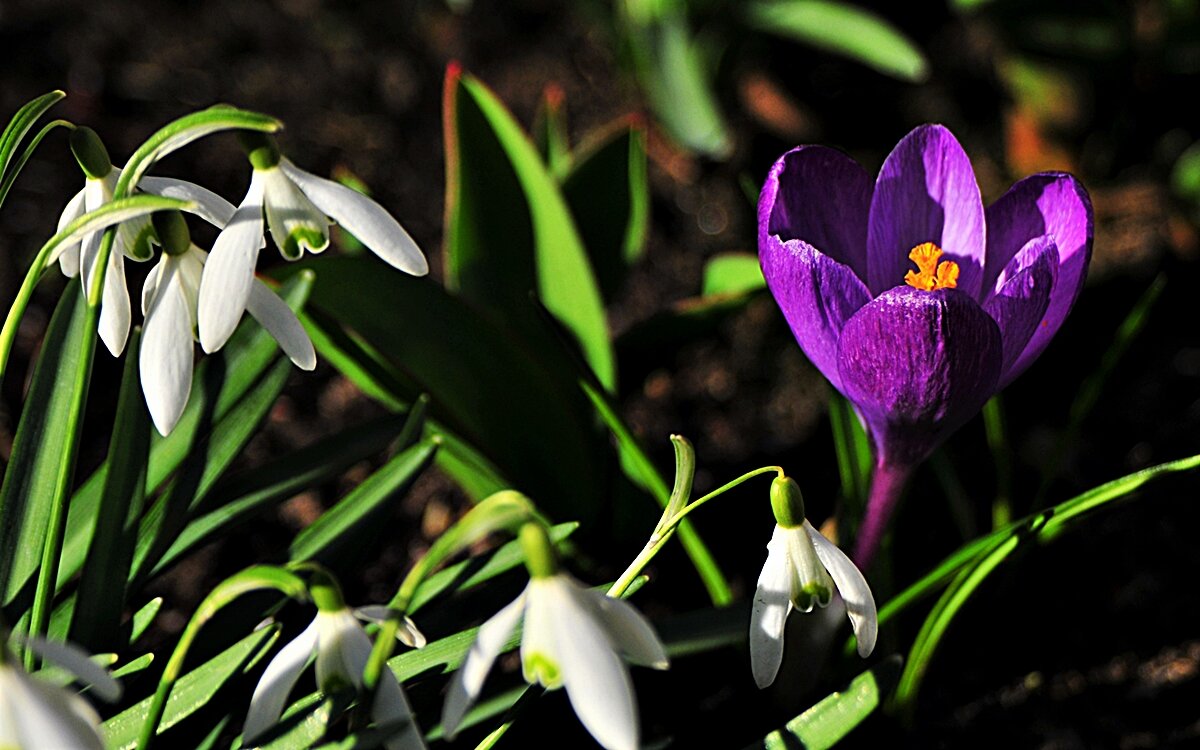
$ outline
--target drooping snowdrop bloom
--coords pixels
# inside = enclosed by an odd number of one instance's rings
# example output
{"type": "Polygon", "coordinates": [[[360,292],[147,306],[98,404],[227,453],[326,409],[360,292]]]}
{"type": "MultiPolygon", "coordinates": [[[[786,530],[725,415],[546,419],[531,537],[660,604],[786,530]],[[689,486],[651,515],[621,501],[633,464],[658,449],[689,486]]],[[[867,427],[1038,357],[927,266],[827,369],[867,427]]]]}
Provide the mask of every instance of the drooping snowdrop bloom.
{"type": "Polygon", "coordinates": [[[622,658],[639,665],[665,670],[669,663],[662,644],[646,619],[629,604],[585,587],[565,572],[560,572],[549,541],[540,524],[532,523],[523,526],[520,537],[532,579],[520,596],[481,626],[476,640],[448,689],[442,723],[448,737],[453,737],[471,703],[477,698],[492,664],[519,623],[524,622],[520,649],[524,680],[552,689],[564,687],[580,721],[601,745],[612,750],[633,750],[638,747],[639,733],[635,700],[630,679],[622,658]]]}
{"type": "MultiPolygon", "coordinates": [[[[372,643],[352,610],[344,604],[340,590],[332,579],[322,575],[317,583],[309,588],[318,610],[316,617],[304,631],[280,650],[266,668],[252,696],[243,732],[247,746],[278,723],[294,685],[314,654],[317,684],[326,695],[347,688],[363,690],[363,674],[372,650],[372,643]]],[[[391,669],[384,668],[375,689],[370,715],[377,727],[396,730],[383,745],[388,750],[417,750],[426,747],[401,686],[391,669]]],[[[423,643],[425,638],[412,626],[410,636],[423,643]]]]}
{"type": "MultiPolygon", "coordinates": [[[[118,224],[105,275],[98,334],[113,356],[120,356],[126,344],[131,322],[131,308],[124,267],[125,258],[145,262],[152,257],[153,245],[157,242],[148,216],[118,224]]],[[[106,148],[91,128],[80,127],[73,130],[70,138],[72,150],[85,175],[85,186],[68,203],[57,221],[59,230],[85,213],[95,210],[111,201],[121,170],[111,164],[106,148]]],[[[235,212],[232,204],[207,189],[189,182],[172,178],[145,176],[139,183],[139,189],[158,195],[188,200],[195,204],[195,213],[218,227],[224,226],[235,212]]],[[[95,272],[103,232],[86,235],[79,243],[63,247],[49,262],[57,260],[63,273],[71,278],[83,273],[85,291],[90,285],[95,272]]]]}
{"type": "MultiPolygon", "coordinates": [[[[29,675],[14,661],[4,645],[0,644],[0,748],[7,750],[103,750],[105,744],[100,729],[100,718],[87,702],[69,689],[48,683],[29,675]]],[[[77,648],[63,644],[34,640],[26,644],[45,658],[72,672],[91,686],[94,694],[108,701],[119,699],[121,693],[120,686],[102,669],[93,663],[77,648]]]]}
{"type": "Polygon", "coordinates": [[[759,577],[752,610],[749,643],[753,676],[759,688],[765,688],[773,683],[782,662],[786,621],[791,611],[811,612],[814,606],[824,608],[832,602],[835,589],[842,597],[857,640],[858,654],[865,658],[873,651],[877,633],[877,612],[873,596],[863,574],[838,547],[827,539],[805,519],[800,489],[791,478],[780,477],[772,484],[771,497],[777,523],[767,548],[768,556],[759,577]]]}
{"type": "Polygon", "coordinates": [[[387,263],[414,276],[428,273],[428,264],[420,249],[399,223],[375,201],[343,185],[306,172],[281,155],[270,136],[255,133],[244,136],[253,171],[249,189],[233,217],[214,243],[211,260],[202,278],[200,294],[200,342],[206,352],[215,352],[228,340],[247,306],[258,257],[264,238],[264,225],[287,260],[298,260],[306,250],[318,254],[328,246],[331,221],[341,225],[387,263]]]}
{"type": "MultiPolygon", "coordinates": [[[[182,214],[174,211],[154,213],[153,226],[164,247],[160,260],[147,276],[142,295],[142,308],[145,319],[139,362],[141,381],[147,405],[156,428],[164,437],[174,428],[187,402],[191,385],[197,320],[197,303],[200,281],[207,254],[192,243],[182,214]]],[[[291,309],[262,282],[254,279],[248,300],[247,310],[276,340],[287,356],[301,369],[312,370],[316,363],[315,352],[307,334],[291,309]]]]}
{"type": "Polygon", "coordinates": [[[976,414],[990,397],[1022,373],[1050,343],[1082,289],[1092,251],[1093,215],[1086,189],[1068,173],[1045,173],[1028,176],[985,209],[969,157],[949,130],[939,125],[922,125],[905,136],[890,153],[875,180],[857,163],[839,151],[819,146],[799,146],[780,157],[769,172],[758,206],[759,255],[766,282],[808,359],[854,406],[874,442],[876,463],[867,508],[855,542],[854,560],[868,566],[911,472],[955,430],[976,414]]]}

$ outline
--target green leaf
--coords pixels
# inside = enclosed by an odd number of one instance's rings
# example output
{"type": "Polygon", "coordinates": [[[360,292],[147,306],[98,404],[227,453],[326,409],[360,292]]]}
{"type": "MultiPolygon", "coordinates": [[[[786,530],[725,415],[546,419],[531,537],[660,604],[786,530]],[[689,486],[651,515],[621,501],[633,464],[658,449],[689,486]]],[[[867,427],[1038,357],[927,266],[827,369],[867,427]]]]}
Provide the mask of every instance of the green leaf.
{"type": "Polygon", "coordinates": [[[901,658],[895,655],[859,675],[843,690],[830,694],[780,729],[768,735],[761,746],[771,750],[787,750],[799,746],[809,750],[826,750],[833,747],[878,708],[895,683],[900,670],[901,658]]]}
{"type": "Polygon", "coordinates": [[[160,596],[153,598],[137,611],[133,615],[131,622],[131,630],[129,642],[131,644],[137,641],[145,632],[159,612],[164,599],[160,596]]]}
{"type": "MultiPolygon", "coordinates": [[[[429,393],[431,425],[435,431],[446,430],[475,450],[456,454],[454,469],[493,468],[507,480],[497,485],[520,488],[553,516],[588,520],[606,500],[612,480],[603,460],[608,456],[602,435],[593,427],[591,409],[573,385],[577,374],[558,346],[536,357],[505,328],[481,315],[437,284],[402,274],[380,273],[377,266],[366,259],[322,257],[284,266],[278,272],[289,275],[298,266],[315,269],[323,282],[314,288],[310,306],[354,332],[405,378],[395,386],[411,389],[393,396],[399,402],[409,402],[420,393],[429,393]],[[547,462],[523,441],[513,439],[517,430],[555,446],[555,461],[547,462]]],[[[475,486],[487,486],[489,478],[480,475],[475,486]]],[[[443,450],[455,449],[455,442],[447,438],[443,450]]]]}
{"type": "Polygon", "coordinates": [[[706,297],[713,295],[738,295],[751,293],[767,288],[757,255],[745,253],[725,253],[714,256],[705,266],[702,287],[702,295],[706,297]]]}
{"type": "Polygon", "coordinates": [[[552,175],[560,181],[570,168],[572,159],[568,130],[563,89],[556,85],[552,84],[546,87],[536,112],[532,130],[534,143],[538,153],[552,175]]]}
{"type": "Polygon", "coordinates": [[[116,409],[115,421],[107,460],[112,469],[107,474],[97,514],[97,523],[80,580],[71,626],[69,639],[94,652],[117,646],[128,578],[139,519],[145,496],[146,467],[149,459],[150,417],[143,398],[138,370],[141,327],[134,330],[128,343],[124,368],[116,409]]]}
{"type": "Polygon", "coordinates": [[[919,82],[926,80],[929,74],[929,65],[922,51],[910,40],[884,19],[871,12],[843,3],[830,0],[765,0],[749,5],[746,11],[746,21],[756,30],[806,43],[818,48],[856,60],[885,74],[904,81],[919,82]]]}
{"type": "Polygon", "coordinates": [[[43,139],[54,130],[60,127],[69,127],[70,123],[62,119],[49,122],[36,134],[30,139],[19,157],[9,163],[0,180],[0,206],[2,206],[12,186],[27,162],[35,152],[43,139]]]}
{"type": "Polygon", "coordinates": [[[528,299],[531,292],[570,330],[599,380],[610,390],[615,387],[615,367],[601,294],[565,200],[528,138],[501,102],[478,80],[451,67],[446,77],[447,167],[447,200],[446,252],[448,285],[517,332],[528,343],[545,349],[546,336],[528,299]]]}
{"type": "Polygon", "coordinates": [[[628,118],[609,131],[599,135],[581,149],[563,183],[562,189],[605,298],[611,300],[618,289],[628,267],[643,255],[649,215],[649,200],[644,127],[628,118]]]}
{"type": "MultiPolygon", "coordinates": [[[[176,684],[167,701],[159,732],[165,731],[205,706],[225,683],[240,673],[242,665],[265,639],[276,634],[279,626],[271,626],[250,634],[202,665],[182,676],[176,684]]],[[[135,746],[144,719],[151,706],[152,698],[146,698],[102,724],[107,746],[111,750],[128,750],[135,746]]]]}
{"type": "Polygon", "coordinates": [[[324,438],[309,446],[285,455],[236,477],[225,480],[204,499],[199,510],[202,515],[194,515],[154,567],[152,575],[165,570],[181,557],[269,506],[293,496],[306,488],[315,486],[336,476],[357,462],[384,449],[398,434],[404,423],[404,416],[388,416],[324,438]]]}
{"type": "Polygon", "coordinates": [[[843,503],[842,518],[845,538],[853,538],[866,505],[873,467],[873,462],[871,441],[848,400],[836,393],[831,395],[828,405],[830,423],[841,485],[843,503]]]}
{"type": "MultiPolygon", "coordinates": [[[[55,90],[32,100],[20,108],[10,121],[0,136],[0,177],[8,183],[13,155],[22,141],[35,124],[52,106],[65,97],[65,93],[60,90],[55,90]]],[[[0,204],[3,204],[3,193],[0,193],[0,204]]]]}
{"type": "MultiPolygon", "coordinates": [[[[60,374],[68,379],[79,365],[79,351],[83,337],[95,333],[85,329],[86,309],[78,281],[72,281],[65,288],[47,330],[21,414],[0,493],[0,582],[5,606],[12,606],[20,598],[22,611],[32,595],[33,576],[41,564],[42,544],[51,513],[51,506],[71,418],[72,389],[60,382],[60,374]]],[[[15,613],[8,613],[16,621],[15,613]]]]}
{"type": "Polygon", "coordinates": [[[661,13],[647,14],[640,7],[651,5],[637,0],[621,0],[622,26],[635,73],[652,109],[673,138],[689,149],[719,159],[726,159],[733,150],[733,140],[721,113],[710,72],[713,56],[702,40],[693,37],[683,5],[678,3],[661,4],[661,13]]]}
{"type": "MultiPolygon", "coordinates": [[[[962,550],[951,557],[960,564],[953,572],[954,579],[927,617],[911,648],[895,697],[895,702],[902,711],[912,711],[924,675],[939,645],[957,614],[983,582],[1018,549],[1034,542],[1043,544],[1054,540],[1096,511],[1117,501],[1130,498],[1135,491],[1150,481],[1175,473],[1188,472],[1200,467],[1200,455],[1145,469],[1102,485],[1046,510],[1029,516],[969,545],[974,554],[966,555],[962,550]]],[[[907,603],[930,590],[932,581],[927,576],[901,595],[907,603]]],[[[880,625],[899,609],[890,603],[880,611],[880,625]]],[[[948,574],[947,566],[944,562],[935,572],[948,574]]]]}
{"type": "Polygon", "coordinates": [[[347,556],[354,557],[373,547],[383,535],[389,533],[388,520],[389,503],[394,502],[432,461],[438,445],[436,438],[428,438],[397,455],[296,536],[291,546],[290,555],[293,561],[316,561],[337,570],[334,561],[347,556]]]}
{"type": "Polygon", "coordinates": [[[122,678],[147,670],[154,660],[154,653],[147,653],[141,655],[121,666],[111,672],[112,677],[117,678],[122,678]]]}

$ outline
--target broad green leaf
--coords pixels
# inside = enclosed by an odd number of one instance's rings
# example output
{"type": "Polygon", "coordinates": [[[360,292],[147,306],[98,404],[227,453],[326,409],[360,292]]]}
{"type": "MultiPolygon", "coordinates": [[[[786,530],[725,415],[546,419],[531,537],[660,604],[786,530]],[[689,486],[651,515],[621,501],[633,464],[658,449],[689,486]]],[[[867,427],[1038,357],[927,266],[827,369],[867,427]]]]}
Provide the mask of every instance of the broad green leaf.
{"type": "MultiPolygon", "coordinates": [[[[408,605],[407,612],[413,613],[438,596],[449,591],[458,592],[466,591],[521,565],[524,557],[518,541],[514,540],[503,545],[485,559],[475,557],[447,567],[431,575],[423,581],[408,605]]],[[[557,545],[578,528],[578,523],[571,522],[554,526],[549,531],[551,541],[557,545]]]]}
{"type": "Polygon", "coordinates": [[[330,721],[340,717],[348,706],[347,696],[343,693],[326,697],[321,693],[313,693],[290,706],[282,715],[278,725],[256,740],[255,747],[264,750],[305,750],[311,747],[324,736],[330,721]]]}
{"type": "MultiPolygon", "coordinates": [[[[895,702],[902,710],[912,711],[922,679],[941,641],[958,613],[983,582],[1018,549],[1031,543],[1048,543],[1073,528],[1092,513],[1117,501],[1131,498],[1135,491],[1150,481],[1175,473],[1193,471],[1200,466],[1200,455],[1159,465],[1128,475],[1095,488],[1042,512],[1033,514],[969,545],[975,554],[966,557],[961,551],[951,557],[961,563],[955,571],[947,571],[944,563],[936,572],[955,575],[952,582],[927,617],[911,648],[895,697],[895,702]]],[[[930,591],[936,583],[927,576],[900,595],[907,603],[930,591]]],[[[890,603],[879,612],[881,625],[900,608],[890,603]]]]}
{"type": "Polygon", "coordinates": [[[762,744],[750,747],[764,747],[768,750],[788,750],[798,746],[810,750],[826,750],[833,747],[878,708],[895,683],[899,673],[901,662],[900,656],[893,656],[855,677],[844,690],[830,694],[780,729],[768,735],[762,744]]]}
{"type": "Polygon", "coordinates": [[[296,536],[291,546],[290,555],[293,561],[316,561],[338,570],[334,562],[344,557],[355,557],[374,546],[382,537],[390,532],[387,522],[389,508],[431,462],[437,449],[437,438],[428,438],[397,455],[296,536]]]}
{"type": "MultiPolygon", "coordinates": [[[[243,664],[263,641],[276,634],[279,626],[271,626],[251,633],[210,660],[181,677],[170,694],[159,730],[160,734],[209,703],[213,695],[232,678],[239,674],[243,664]]],[[[146,698],[105,722],[103,728],[107,746],[111,750],[128,750],[135,746],[144,719],[150,708],[152,698],[146,698]]]]}
{"type": "Polygon", "coordinates": [[[451,67],[446,80],[447,166],[447,204],[446,249],[448,286],[513,329],[529,344],[542,347],[546,338],[528,297],[534,291],[549,311],[570,330],[599,381],[610,391],[615,387],[615,367],[601,294],[565,200],[528,138],[501,102],[478,80],[451,67]]]}
{"type": "MultiPolygon", "coordinates": [[[[229,414],[259,380],[268,367],[277,361],[279,349],[273,338],[253,320],[246,320],[238,328],[222,350],[201,360],[196,369],[187,405],[175,429],[165,438],[153,431],[146,481],[147,494],[157,491],[164,483],[229,414]]],[[[58,583],[60,588],[80,570],[94,531],[101,493],[108,469],[105,462],[77,491],[71,501],[58,583]]],[[[295,275],[278,290],[280,295],[295,311],[304,304],[313,283],[312,273],[303,272],[295,275]]]]}
{"type": "MultiPolygon", "coordinates": [[[[42,541],[45,536],[71,416],[72,388],[59,380],[74,373],[79,363],[79,352],[83,337],[95,333],[85,329],[86,307],[77,281],[72,281],[64,289],[45,336],[21,414],[0,493],[0,582],[3,586],[2,603],[7,606],[17,605],[22,611],[32,593],[33,577],[41,563],[42,541]]],[[[9,612],[10,621],[16,620],[16,612],[9,612]]]]}
{"type": "Polygon", "coordinates": [[[563,183],[562,189],[605,298],[612,299],[624,278],[627,267],[643,255],[649,215],[649,202],[644,129],[635,121],[627,119],[608,132],[595,136],[592,142],[582,147],[563,183]]]}
{"type": "Polygon", "coordinates": [[[746,294],[764,289],[766,286],[757,255],[745,253],[725,253],[713,257],[705,266],[702,287],[702,296],[738,294],[746,294]]]}
{"type": "Polygon", "coordinates": [[[733,140],[721,113],[712,78],[712,61],[716,57],[704,42],[693,35],[683,3],[658,3],[659,13],[646,13],[643,9],[652,4],[634,0],[620,0],[622,26],[635,73],[652,109],[673,138],[688,149],[719,159],[727,158],[732,152],[733,140]]]}
{"type": "Polygon", "coordinates": [[[403,416],[388,416],[325,438],[313,444],[224,481],[203,500],[199,515],[194,515],[155,566],[152,575],[166,569],[182,556],[211,540],[263,509],[334,477],[355,463],[384,449],[399,433],[404,423],[403,416]]]}
{"type": "Polygon", "coordinates": [[[929,76],[929,65],[922,51],[910,40],[884,19],[873,13],[849,4],[830,0],[761,0],[748,6],[745,19],[754,28],[763,32],[800,41],[821,49],[848,57],[887,75],[909,82],[922,82],[929,76]]]}
{"type": "Polygon", "coordinates": [[[77,593],[69,639],[92,651],[118,646],[118,637],[139,518],[145,497],[146,467],[148,463],[151,423],[141,389],[138,367],[141,327],[134,330],[129,340],[107,462],[113,469],[107,473],[97,515],[96,531],[89,547],[77,593]]]}
{"type": "Polygon", "coordinates": [[[432,429],[446,429],[474,450],[508,480],[503,485],[521,489],[553,516],[588,520],[606,500],[612,479],[603,463],[608,454],[602,435],[593,428],[591,409],[574,387],[575,370],[557,348],[536,357],[505,328],[482,316],[437,284],[396,273],[381,273],[372,259],[321,257],[281,267],[280,273],[290,274],[298,265],[316,270],[322,281],[314,289],[310,306],[351,330],[400,373],[412,391],[395,395],[396,401],[409,402],[420,393],[429,393],[432,429]],[[546,463],[540,452],[529,450],[528,439],[554,446],[555,461],[546,463]]]}

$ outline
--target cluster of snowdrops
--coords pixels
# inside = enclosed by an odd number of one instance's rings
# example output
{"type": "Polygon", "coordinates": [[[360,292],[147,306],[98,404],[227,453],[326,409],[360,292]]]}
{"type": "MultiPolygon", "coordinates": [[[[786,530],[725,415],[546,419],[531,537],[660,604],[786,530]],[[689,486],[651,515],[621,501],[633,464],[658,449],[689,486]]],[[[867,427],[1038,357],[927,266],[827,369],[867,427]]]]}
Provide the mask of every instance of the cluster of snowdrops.
{"type": "MultiPolygon", "coordinates": [[[[831,606],[845,608],[862,658],[875,649],[876,606],[865,576],[910,471],[1045,349],[1081,289],[1091,249],[1091,211],[1085,191],[1069,174],[1035,175],[985,210],[969,160],[949,130],[923,125],[900,141],[874,180],[855,161],[828,147],[804,146],[784,154],[770,171],[759,205],[759,251],[765,279],[808,358],[854,406],[874,444],[876,465],[869,504],[850,557],[807,520],[800,488],[781,468],[771,466],[743,476],[775,473],[769,496],[776,523],[753,600],[748,628],[751,673],[760,688],[772,684],[782,663],[788,615],[831,606]]],[[[6,371],[13,338],[36,285],[54,265],[75,281],[64,293],[81,295],[88,323],[114,358],[125,353],[134,321],[125,264],[155,262],[141,291],[140,389],[154,426],[165,437],[177,426],[191,392],[196,342],[206,354],[220,351],[248,312],[298,368],[314,369],[315,349],[296,313],[256,271],[260,252],[271,243],[289,260],[327,249],[332,224],[340,226],[396,271],[420,276],[429,270],[423,253],[389,212],[359,191],[300,169],[281,153],[273,134],[281,125],[269,116],[216,106],[171,122],[117,168],[94,131],[57,120],[83,173],[84,188],[65,201],[56,233],[35,257],[0,336],[0,374],[6,371]],[[195,183],[150,173],[161,158],[196,139],[222,132],[235,132],[250,165],[249,189],[237,206],[195,183]],[[211,250],[196,246],[188,228],[196,220],[220,229],[211,250]]],[[[446,691],[441,727],[451,739],[481,691],[492,665],[519,630],[520,665],[528,684],[565,689],[582,724],[604,748],[631,750],[640,744],[636,702],[625,662],[665,670],[668,653],[648,621],[624,599],[636,589],[644,568],[689,514],[737,482],[696,499],[690,498],[694,457],[686,440],[674,438],[678,461],[675,492],[642,552],[606,592],[586,587],[565,571],[543,514],[518,490],[501,491],[479,502],[430,547],[386,603],[351,609],[331,573],[315,563],[251,567],[213,589],[179,638],[140,720],[138,747],[151,745],[191,644],[215,612],[249,591],[272,590],[316,612],[311,624],[269,658],[246,709],[240,742],[249,748],[270,741],[306,668],[315,661],[316,686],[326,693],[350,691],[356,712],[388,748],[424,748],[423,717],[413,715],[401,683],[386,663],[398,645],[420,649],[426,642],[408,607],[432,572],[488,538],[515,538],[530,579],[520,596],[484,622],[446,691]]],[[[73,454],[58,469],[57,503],[47,522],[39,581],[29,609],[6,609],[0,624],[0,748],[102,748],[107,742],[92,700],[119,700],[122,685],[79,648],[52,636],[49,621],[57,562],[69,493],[73,454]],[[91,689],[82,698],[62,679],[46,679],[55,663],[91,689]]],[[[5,131],[5,188],[51,127],[37,134],[19,158],[15,149],[57,95],[31,102],[5,131]]],[[[87,391],[86,371],[75,387],[87,391]]]]}

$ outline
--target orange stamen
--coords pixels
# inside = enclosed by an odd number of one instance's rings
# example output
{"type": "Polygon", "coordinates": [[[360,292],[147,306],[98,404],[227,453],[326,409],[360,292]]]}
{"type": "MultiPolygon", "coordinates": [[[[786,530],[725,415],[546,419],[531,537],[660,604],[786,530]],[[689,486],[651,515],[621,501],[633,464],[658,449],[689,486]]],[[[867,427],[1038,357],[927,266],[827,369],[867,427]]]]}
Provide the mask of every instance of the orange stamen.
{"type": "Polygon", "coordinates": [[[908,257],[917,265],[918,271],[909,270],[906,274],[904,280],[911,287],[926,291],[934,291],[940,289],[956,287],[960,269],[957,263],[950,261],[937,262],[944,251],[934,243],[927,242],[913,247],[908,257]]]}

